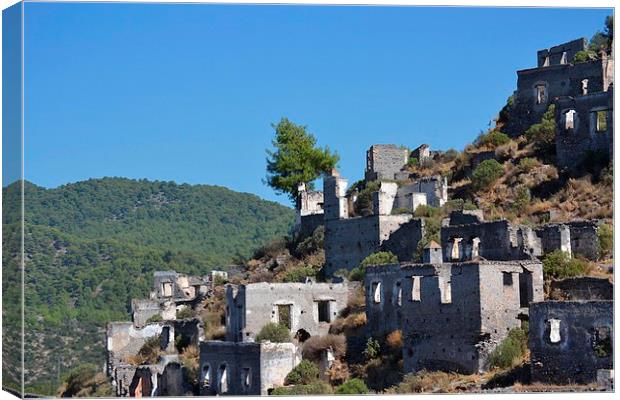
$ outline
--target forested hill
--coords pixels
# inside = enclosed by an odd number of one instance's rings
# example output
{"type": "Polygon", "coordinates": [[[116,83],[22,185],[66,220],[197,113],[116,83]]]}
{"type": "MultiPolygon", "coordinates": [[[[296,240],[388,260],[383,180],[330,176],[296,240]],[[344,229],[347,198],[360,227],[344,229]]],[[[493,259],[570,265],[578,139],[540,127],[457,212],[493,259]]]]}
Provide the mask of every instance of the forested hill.
{"type": "MultiPolygon", "coordinates": [[[[277,203],[265,201],[254,195],[234,192],[222,187],[202,185],[179,185],[174,183],[104,177],[50,189],[42,188],[30,183],[25,184],[26,212],[25,342],[26,390],[53,395],[59,384],[57,377],[66,373],[80,363],[88,362],[104,365],[104,330],[107,322],[115,320],[129,320],[130,299],[148,297],[154,270],[173,270],[194,274],[204,274],[214,267],[224,267],[239,258],[249,256],[255,249],[276,237],[287,234],[294,220],[294,211],[277,203]]],[[[19,237],[19,216],[10,212],[18,203],[19,186],[15,183],[3,189],[3,377],[5,386],[15,387],[19,377],[20,324],[19,289],[21,278],[18,267],[19,237]]]]}
{"type": "MultiPolygon", "coordinates": [[[[25,186],[26,208],[25,216],[27,223],[55,228],[64,233],[78,236],[83,239],[110,239],[139,246],[152,246],[171,251],[189,251],[198,253],[207,260],[210,266],[228,264],[237,256],[247,257],[256,248],[275,236],[285,235],[293,224],[294,211],[275,202],[269,202],[251,194],[235,192],[220,186],[179,184],[166,182],[112,178],[90,180],[66,185],[53,189],[46,189],[27,182],[25,186]]],[[[9,187],[3,190],[9,201],[17,193],[9,187]]]]}

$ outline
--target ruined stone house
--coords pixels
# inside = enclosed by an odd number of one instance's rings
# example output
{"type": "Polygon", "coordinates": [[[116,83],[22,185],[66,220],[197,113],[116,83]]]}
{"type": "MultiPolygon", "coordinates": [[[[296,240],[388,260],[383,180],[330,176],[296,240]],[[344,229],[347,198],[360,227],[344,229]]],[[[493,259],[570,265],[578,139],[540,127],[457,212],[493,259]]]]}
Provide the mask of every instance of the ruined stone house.
{"type": "Polygon", "coordinates": [[[613,300],[574,300],[572,301],[549,301],[533,303],[530,307],[529,341],[532,381],[557,384],[588,384],[597,380],[597,375],[600,371],[613,369],[613,300]]]}
{"type": "Polygon", "coordinates": [[[296,216],[295,225],[293,229],[294,235],[299,238],[304,238],[310,236],[318,227],[323,225],[324,215],[324,199],[323,192],[317,191],[307,191],[305,183],[300,183],[298,186],[296,204],[296,216]]]}
{"type": "Polygon", "coordinates": [[[281,324],[287,326],[292,335],[303,341],[311,336],[328,334],[330,324],[346,306],[349,296],[358,286],[354,283],[317,283],[309,280],[307,283],[258,283],[235,286],[231,285],[227,286],[226,329],[226,340],[233,342],[253,342],[263,326],[270,322],[281,324]]]}
{"type": "Polygon", "coordinates": [[[200,394],[204,396],[219,395],[267,395],[271,389],[284,385],[285,377],[301,360],[301,356],[297,347],[292,343],[269,343],[205,341],[200,344],[200,394]]]}
{"type": "Polygon", "coordinates": [[[541,263],[534,260],[517,261],[488,261],[433,264],[401,264],[368,267],[365,279],[367,324],[369,334],[385,333],[398,329],[403,331],[403,356],[405,373],[423,370],[441,370],[465,373],[477,373],[487,370],[489,356],[493,350],[507,335],[510,330],[521,326],[521,321],[527,318],[529,303],[543,300],[543,280],[541,263]]]}

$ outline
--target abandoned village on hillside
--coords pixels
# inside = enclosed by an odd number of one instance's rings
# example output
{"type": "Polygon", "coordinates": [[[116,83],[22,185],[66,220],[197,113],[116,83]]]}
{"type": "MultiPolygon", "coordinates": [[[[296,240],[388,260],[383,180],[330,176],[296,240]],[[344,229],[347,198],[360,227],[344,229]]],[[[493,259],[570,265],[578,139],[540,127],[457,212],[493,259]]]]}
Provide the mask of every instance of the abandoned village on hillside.
{"type": "MultiPolygon", "coordinates": [[[[368,206],[359,212],[360,192],[335,170],[323,179],[323,191],[309,191],[302,182],[298,191],[295,237],[304,239],[323,226],[325,261],[322,279],[306,278],[298,282],[225,284],[241,271],[212,271],[208,276],[189,276],[171,271],[156,272],[150,298],[132,300],[133,321],[108,324],[106,372],[118,396],[213,395],[265,395],[287,384],[286,376],[306,358],[302,348],[309,339],[335,333],[333,324],[346,310],[356,293],[365,293],[365,323],[362,329],[347,335],[348,352],[363,348],[370,338],[402,331],[402,373],[439,370],[464,374],[478,374],[489,370],[489,357],[513,329],[528,327],[531,381],[553,384],[595,384],[602,389],[613,388],[613,285],[607,278],[579,277],[551,282],[551,292],[562,294],[551,298],[545,295],[542,257],[559,250],[570,256],[596,261],[599,253],[599,220],[555,221],[550,215],[548,222],[532,226],[501,219],[487,220],[481,209],[455,209],[441,223],[438,239],[422,244],[428,226],[414,214],[419,207],[441,207],[450,201],[450,187],[446,175],[414,176],[406,168],[411,157],[422,163],[439,155],[424,144],[412,151],[396,145],[374,144],[367,150],[364,182],[377,182],[368,206]],[[224,332],[215,340],[206,336],[202,319],[185,312],[210,301],[218,290],[225,292],[224,332]],[[357,269],[365,258],[379,252],[391,252],[399,262],[367,267],[362,281],[347,280],[347,272],[357,269]],[[286,326],[294,340],[282,343],[256,339],[262,328],[270,322],[286,326]],[[199,349],[197,387],[192,387],[180,352],[189,345],[199,349]],[[146,346],[154,343],[159,356],[147,362],[140,360],[146,346]]],[[[512,116],[502,131],[513,137],[539,122],[552,103],[555,107],[557,167],[569,171],[594,151],[613,156],[613,55],[574,63],[575,55],[586,48],[586,39],[579,39],[537,52],[537,67],[516,72],[519,77],[510,110],[512,116]]],[[[344,355],[329,345],[314,359],[323,378],[331,373],[344,355]]],[[[479,163],[496,156],[494,152],[478,153],[479,163]]]]}

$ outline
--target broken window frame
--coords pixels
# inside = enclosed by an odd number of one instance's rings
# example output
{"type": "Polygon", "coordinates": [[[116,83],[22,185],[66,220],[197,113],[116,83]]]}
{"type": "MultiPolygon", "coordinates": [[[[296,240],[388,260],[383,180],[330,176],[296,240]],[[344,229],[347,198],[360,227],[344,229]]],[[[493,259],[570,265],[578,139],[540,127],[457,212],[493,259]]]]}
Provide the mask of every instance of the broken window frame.
{"type": "Polygon", "coordinates": [[[502,278],[503,286],[508,286],[512,287],[514,282],[514,280],[512,272],[508,272],[502,271],[502,278]]]}
{"type": "Polygon", "coordinates": [[[548,339],[550,343],[555,344],[559,343],[562,341],[561,332],[561,320],[559,319],[551,318],[548,320],[549,326],[549,334],[548,339]]]}
{"type": "Polygon", "coordinates": [[[588,85],[589,81],[588,79],[584,79],[581,81],[582,87],[582,95],[584,95],[588,94],[588,85]]]}
{"type": "Polygon", "coordinates": [[[412,286],[411,297],[411,301],[421,301],[421,290],[422,276],[412,276],[412,286]]]}
{"type": "Polygon", "coordinates": [[[564,130],[568,132],[575,129],[575,121],[576,111],[572,109],[570,109],[564,113],[564,130]]]}
{"type": "Polygon", "coordinates": [[[330,323],[331,321],[331,305],[329,300],[320,300],[316,301],[318,321],[320,323],[330,323]]]}
{"type": "Polygon", "coordinates": [[[292,329],[293,321],[292,322],[293,308],[293,304],[276,304],[276,311],[277,323],[286,327],[290,330],[292,329]],[[285,319],[287,323],[282,323],[282,317],[287,315],[289,316],[285,319]],[[287,311],[283,312],[284,309],[287,309],[287,311]]]}
{"type": "Polygon", "coordinates": [[[567,53],[565,50],[562,54],[560,59],[560,63],[561,65],[566,64],[568,63],[567,54],[567,53]]]}
{"type": "Polygon", "coordinates": [[[536,99],[536,104],[539,105],[546,104],[547,102],[547,85],[543,83],[539,83],[534,86],[536,99]]]}
{"type": "Polygon", "coordinates": [[[251,368],[249,367],[243,367],[241,371],[242,371],[241,376],[241,384],[242,388],[247,391],[251,386],[251,368]]]}
{"type": "Polygon", "coordinates": [[[202,370],[202,378],[201,382],[203,387],[208,388],[211,386],[211,367],[209,363],[207,363],[203,365],[202,370]]]}
{"type": "Polygon", "coordinates": [[[371,286],[371,288],[373,295],[373,302],[376,304],[380,304],[382,299],[381,292],[381,282],[373,282],[371,286]]]}
{"type": "Polygon", "coordinates": [[[438,276],[437,278],[440,295],[440,300],[441,304],[452,304],[451,291],[451,282],[450,278],[447,278],[442,276],[438,276]]]}
{"type": "Polygon", "coordinates": [[[225,394],[229,392],[228,371],[228,366],[226,363],[222,363],[218,369],[218,378],[217,385],[218,383],[217,390],[218,394],[225,394]]]}
{"type": "Polygon", "coordinates": [[[608,114],[608,110],[604,109],[605,110],[598,110],[594,111],[595,119],[595,131],[598,133],[604,133],[607,131],[608,127],[607,118],[608,114]]]}

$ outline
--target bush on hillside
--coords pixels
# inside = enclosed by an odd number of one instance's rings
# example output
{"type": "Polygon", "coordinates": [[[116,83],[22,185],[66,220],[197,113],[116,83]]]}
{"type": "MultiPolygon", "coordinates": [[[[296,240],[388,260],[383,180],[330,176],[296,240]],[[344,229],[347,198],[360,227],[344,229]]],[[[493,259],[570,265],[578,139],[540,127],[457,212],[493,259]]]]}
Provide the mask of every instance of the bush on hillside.
{"type": "Polygon", "coordinates": [[[319,379],[319,370],[316,364],[308,360],[302,360],[300,364],[299,364],[289,372],[284,381],[288,384],[299,385],[306,385],[314,382],[319,379]]]}
{"type": "Polygon", "coordinates": [[[256,342],[267,341],[278,343],[291,342],[290,332],[286,326],[280,324],[274,323],[268,323],[262,327],[260,331],[255,338],[256,342]]]}
{"type": "Polygon", "coordinates": [[[337,394],[368,394],[369,390],[364,381],[358,378],[354,378],[347,381],[337,388],[335,392],[337,394]]]}
{"type": "Polygon", "coordinates": [[[504,171],[502,165],[495,160],[491,158],[490,160],[486,160],[477,166],[473,172],[471,181],[472,183],[472,187],[476,190],[486,189],[494,183],[498,179],[503,175],[504,171]]]}
{"type": "Polygon", "coordinates": [[[527,350],[528,340],[528,335],[526,331],[520,328],[515,328],[510,330],[507,337],[494,349],[490,356],[489,361],[490,367],[509,368],[522,359],[527,350]]]}
{"type": "Polygon", "coordinates": [[[528,141],[534,145],[537,150],[555,154],[555,145],[554,147],[556,130],[555,115],[555,105],[551,104],[543,115],[540,123],[535,124],[529,127],[525,134],[528,141]]]}
{"type": "Polygon", "coordinates": [[[599,227],[597,234],[598,234],[599,243],[600,255],[603,258],[610,256],[613,249],[613,229],[609,224],[604,224],[599,227]]]}
{"type": "Polygon", "coordinates": [[[541,165],[540,161],[535,158],[529,157],[525,157],[520,160],[518,164],[519,171],[522,173],[526,173],[541,165]]]}
{"type": "Polygon", "coordinates": [[[552,279],[562,279],[570,277],[586,275],[589,270],[589,265],[586,261],[576,258],[572,258],[565,252],[558,249],[546,255],[543,259],[543,273],[546,280],[552,279]]]}
{"type": "Polygon", "coordinates": [[[365,349],[363,352],[363,354],[367,360],[375,359],[376,358],[380,356],[381,348],[380,343],[375,339],[371,337],[367,341],[365,349]]]}
{"type": "Polygon", "coordinates": [[[359,268],[365,272],[366,267],[374,265],[382,265],[398,263],[398,259],[396,255],[388,251],[386,252],[377,252],[372,254],[368,256],[360,263],[359,268]]]}
{"type": "Polygon", "coordinates": [[[511,139],[505,134],[497,130],[493,130],[485,134],[480,134],[476,140],[475,143],[477,147],[487,146],[495,148],[496,147],[507,144],[511,139]]]}
{"type": "Polygon", "coordinates": [[[317,381],[307,385],[297,385],[289,387],[279,387],[274,389],[271,394],[277,396],[311,395],[332,394],[333,390],[331,386],[323,381],[317,381]]]}

